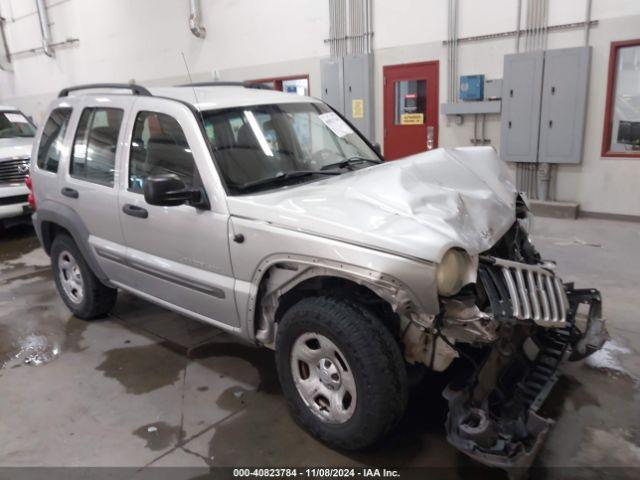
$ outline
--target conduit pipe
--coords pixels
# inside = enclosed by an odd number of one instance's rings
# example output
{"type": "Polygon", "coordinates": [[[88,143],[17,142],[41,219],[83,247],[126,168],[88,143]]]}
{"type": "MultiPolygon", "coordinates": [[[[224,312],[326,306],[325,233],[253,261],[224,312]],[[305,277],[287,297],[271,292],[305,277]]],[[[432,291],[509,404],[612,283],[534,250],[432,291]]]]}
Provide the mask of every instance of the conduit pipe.
{"type": "Polygon", "coordinates": [[[453,63],[454,73],[453,77],[454,83],[453,87],[454,97],[454,102],[458,102],[458,67],[457,69],[458,54],[458,0],[453,0],[454,10],[454,27],[453,31],[454,37],[453,53],[454,59],[453,63]]]}
{"type": "Polygon", "coordinates": [[[452,75],[452,0],[448,0],[447,7],[448,5],[448,10],[447,17],[448,21],[447,34],[447,70],[448,68],[447,101],[448,103],[452,103],[452,82],[453,84],[452,75]]]}
{"type": "Polygon", "coordinates": [[[586,6],[585,21],[584,32],[585,46],[589,45],[590,26],[591,20],[591,14],[592,0],[586,0],[586,6]]]}
{"type": "Polygon", "coordinates": [[[36,0],[36,4],[41,34],[43,52],[49,57],[53,57],[53,51],[51,47],[51,35],[50,26],[46,6],[44,0],[36,0]]]}
{"type": "Polygon", "coordinates": [[[458,0],[449,0],[448,5],[448,37],[447,44],[449,81],[448,90],[448,102],[450,103],[457,102],[457,47],[458,43],[457,28],[458,24],[457,19],[457,12],[458,0]]]}
{"type": "Polygon", "coordinates": [[[200,1],[198,0],[190,0],[190,6],[189,27],[192,34],[198,38],[204,39],[206,36],[206,28],[202,24],[202,19],[200,1]]]}
{"type": "Polygon", "coordinates": [[[516,53],[519,53],[520,49],[521,24],[521,22],[522,0],[518,0],[517,10],[516,31],[516,50],[515,48],[516,53]]]}

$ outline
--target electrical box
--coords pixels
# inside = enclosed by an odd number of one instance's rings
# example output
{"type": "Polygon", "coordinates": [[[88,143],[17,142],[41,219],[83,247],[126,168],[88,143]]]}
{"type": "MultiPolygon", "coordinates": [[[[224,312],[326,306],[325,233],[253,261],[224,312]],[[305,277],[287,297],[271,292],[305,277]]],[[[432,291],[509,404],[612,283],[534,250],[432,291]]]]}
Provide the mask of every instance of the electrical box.
{"type": "Polygon", "coordinates": [[[373,139],[373,110],[372,99],[373,99],[371,82],[373,77],[372,73],[373,69],[372,55],[366,54],[344,56],[344,114],[348,119],[363,135],[369,139],[373,139]]]}
{"type": "Polygon", "coordinates": [[[485,79],[484,84],[484,96],[485,100],[493,101],[502,99],[502,79],[485,79]]]}
{"type": "Polygon", "coordinates": [[[542,51],[505,55],[504,60],[501,125],[501,143],[500,152],[503,160],[514,162],[536,162],[538,151],[538,134],[540,119],[540,109],[544,56],[542,51]]]}
{"type": "Polygon", "coordinates": [[[361,54],[335,58],[321,59],[322,100],[342,114],[368,139],[373,140],[374,129],[373,124],[373,102],[372,73],[373,67],[372,54],[361,54]]]}
{"type": "Polygon", "coordinates": [[[580,163],[582,156],[590,57],[590,47],[571,48],[507,55],[504,59],[504,68],[502,102],[501,156],[505,161],[518,162],[560,163],[571,164],[580,163]]]}
{"type": "Polygon", "coordinates": [[[465,101],[479,101],[483,100],[484,96],[483,92],[484,88],[484,75],[468,75],[460,77],[460,86],[459,90],[460,94],[460,100],[465,101]]]}
{"type": "Polygon", "coordinates": [[[580,47],[552,50],[545,52],[540,128],[539,153],[538,162],[576,164],[581,162],[583,149],[583,138],[585,122],[590,56],[590,47],[580,47]]]}
{"type": "Polygon", "coordinates": [[[322,100],[344,115],[344,90],[343,85],[344,67],[342,58],[328,58],[321,60],[321,70],[322,100]]]}

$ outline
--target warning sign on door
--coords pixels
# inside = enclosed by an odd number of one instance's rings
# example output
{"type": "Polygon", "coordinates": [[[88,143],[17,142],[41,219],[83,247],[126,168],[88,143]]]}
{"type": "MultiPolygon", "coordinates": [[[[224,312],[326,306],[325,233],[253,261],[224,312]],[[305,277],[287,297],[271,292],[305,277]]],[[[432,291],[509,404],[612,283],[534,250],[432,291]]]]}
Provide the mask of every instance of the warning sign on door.
{"type": "Polygon", "coordinates": [[[362,99],[353,99],[352,102],[352,118],[357,119],[365,118],[364,117],[364,100],[362,99]]]}
{"type": "Polygon", "coordinates": [[[401,125],[420,125],[424,124],[424,114],[420,113],[410,113],[408,114],[406,113],[401,115],[401,125]]]}

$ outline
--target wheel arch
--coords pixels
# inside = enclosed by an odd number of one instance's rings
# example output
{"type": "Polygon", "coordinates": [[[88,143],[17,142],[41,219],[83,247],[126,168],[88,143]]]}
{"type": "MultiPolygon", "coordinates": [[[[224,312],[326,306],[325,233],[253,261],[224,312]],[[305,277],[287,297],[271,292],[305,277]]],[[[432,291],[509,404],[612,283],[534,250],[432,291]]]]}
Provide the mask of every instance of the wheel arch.
{"type": "Polygon", "coordinates": [[[63,233],[68,235],[73,239],[91,270],[102,283],[109,286],[108,278],[97,262],[93,254],[89,244],[89,231],[80,217],[74,210],[67,206],[56,202],[43,202],[43,204],[38,206],[38,210],[32,217],[34,226],[38,237],[46,253],[50,254],[52,244],[56,235],[63,233]]]}
{"type": "Polygon", "coordinates": [[[396,279],[387,275],[361,267],[323,259],[289,255],[264,261],[257,270],[250,296],[249,315],[249,327],[251,335],[257,342],[274,349],[275,335],[278,321],[286,311],[300,299],[309,296],[331,295],[340,296],[354,296],[362,303],[375,310],[386,322],[394,335],[397,337],[401,316],[421,315],[418,304],[409,289],[396,279]]]}

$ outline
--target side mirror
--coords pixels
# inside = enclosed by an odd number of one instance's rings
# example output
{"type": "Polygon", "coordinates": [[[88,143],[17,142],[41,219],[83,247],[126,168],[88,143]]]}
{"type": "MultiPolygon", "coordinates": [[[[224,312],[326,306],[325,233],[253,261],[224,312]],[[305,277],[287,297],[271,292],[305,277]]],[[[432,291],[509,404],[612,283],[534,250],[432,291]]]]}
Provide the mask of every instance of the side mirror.
{"type": "Polygon", "coordinates": [[[373,150],[380,156],[382,156],[382,152],[381,145],[377,142],[372,144],[373,150]]]}
{"type": "Polygon", "coordinates": [[[175,174],[152,175],[144,180],[144,197],[146,202],[151,205],[164,206],[178,206],[186,203],[198,208],[208,208],[209,205],[203,190],[199,188],[187,188],[182,180],[175,174]]]}

